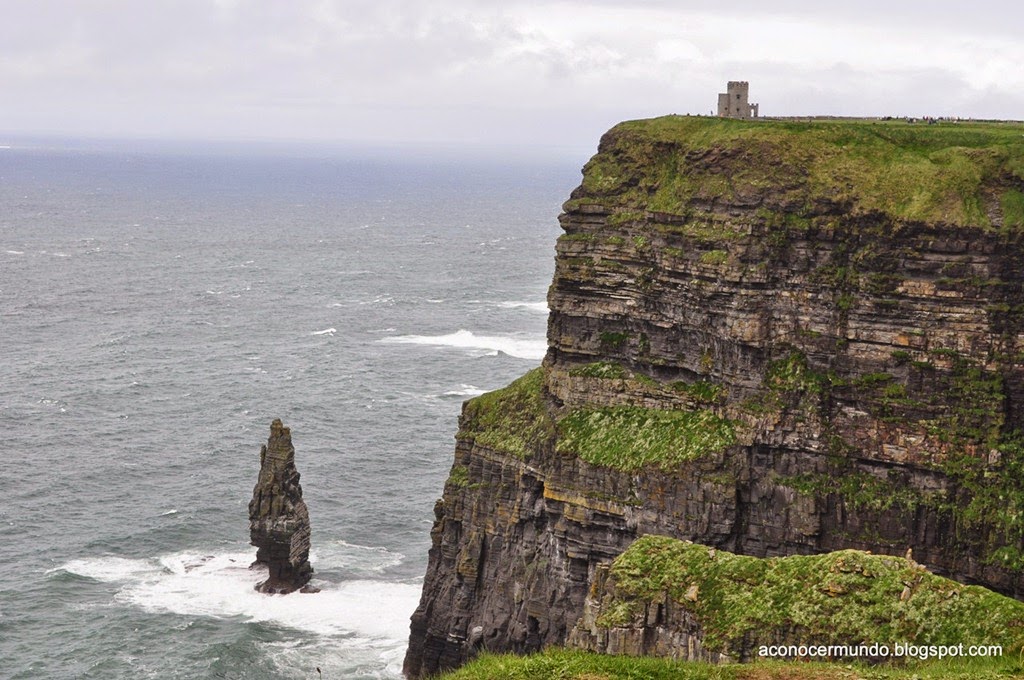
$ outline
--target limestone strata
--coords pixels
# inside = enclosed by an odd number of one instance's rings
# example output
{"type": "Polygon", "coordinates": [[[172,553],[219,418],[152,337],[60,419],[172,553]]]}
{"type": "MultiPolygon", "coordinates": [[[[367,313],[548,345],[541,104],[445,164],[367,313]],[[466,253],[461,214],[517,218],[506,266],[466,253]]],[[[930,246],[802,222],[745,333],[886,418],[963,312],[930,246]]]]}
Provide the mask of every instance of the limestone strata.
{"type": "MultiPolygon", "coordinates": [[[[662,120],[621,125],[607,134],[562,214],[555,275],[549,294],[549,348],[535,397],[479,398],[464,407],[451,477],[438,504],[422,601],[413,616],[405,672],[414,678],[460,664],[480,650],[527,652],[567,641],[600,570],[642,533],[661,534],[758,557],[816,553],[852,548],[902,556],[910,547],[918,561],[941,574],[1019,597],[1024,594],[1024,493],[1018,483],[1024,452],[1019,430],[1024,406],[1024,241],[1013,201],[1024,198],[1024,178],[1004,163],[1007,152],[980,149],[936,151],[924,157],[925,173],[950,154],[997,159],[979,168],[977,186],[916,185],[905,176],[895,197],[871,175],[835,165],[851,144],[847,129],[819,133],[821,145],[802,147],[801,125],[662,120]],[[733,444],[665,464],[610,463],[598,453],[566,445],[567,423],[577,414],[601,416],[622,407],[713,413],[733,426],[733,444]]],[[[884,152],[903,160],[914,154],[898,144],[937,143],[908,138],[884,152]]]]}
{"type": "Polygon", "coordinates": [[[308,561],[309,557],[311,531],[307,506],[303,500],[299,474],[294,463],[295,451],[291,441],[290,429],[284,426],[278,418],[271,423],[270,438],[260,451],[260,473],[249,508],[251,544],[258,548],[253,568],[264,567],[268,570],[268,579],[257,585],[256,589],[262,593],[284,594],[308,587],[313,571],[308,561]]]}

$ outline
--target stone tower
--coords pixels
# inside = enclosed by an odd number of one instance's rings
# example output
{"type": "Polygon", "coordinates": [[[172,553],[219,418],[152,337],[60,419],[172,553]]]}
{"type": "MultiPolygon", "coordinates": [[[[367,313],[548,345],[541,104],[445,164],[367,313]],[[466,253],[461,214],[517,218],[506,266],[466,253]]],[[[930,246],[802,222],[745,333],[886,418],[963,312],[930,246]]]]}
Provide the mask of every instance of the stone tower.
{"type": "Polygon", "coordinates": [[[748,103],[749,89],[749,83],[745,81],[729,81],[727,85],[727,92],[718,94],[718,117],[746,119],[758,117],[758,104],[752,104],[748,103]]]}

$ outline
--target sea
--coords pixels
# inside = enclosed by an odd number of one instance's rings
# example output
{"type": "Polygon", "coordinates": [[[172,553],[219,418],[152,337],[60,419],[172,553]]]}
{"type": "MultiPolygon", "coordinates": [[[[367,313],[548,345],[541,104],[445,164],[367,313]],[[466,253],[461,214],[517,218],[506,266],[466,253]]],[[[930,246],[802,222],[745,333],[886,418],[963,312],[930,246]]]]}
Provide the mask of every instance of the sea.
{"type": "Polygon", "coordinates": [[[539,363],[545,352],[546,292],[552,276],[560,206],[580,179],[581,157],[503,160],[501,156],[331,150],[241,144],[222,148],[51,140],[0,144],[0,673],[4,679],[127,678],[325,679],[398,678],[425,570],[434,508],[452,462],[458,415],[464,400],[506,384],[539,363]],[[315,594],[269,596],[256,593],[247,512],[270,422],[277,417],[290,427],[311,522],[315,594]]]}

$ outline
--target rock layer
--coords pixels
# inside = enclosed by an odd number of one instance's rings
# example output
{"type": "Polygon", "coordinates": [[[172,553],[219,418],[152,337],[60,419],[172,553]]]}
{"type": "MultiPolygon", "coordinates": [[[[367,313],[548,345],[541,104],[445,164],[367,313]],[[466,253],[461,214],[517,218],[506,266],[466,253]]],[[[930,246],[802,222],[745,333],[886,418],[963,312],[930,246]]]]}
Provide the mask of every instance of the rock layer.
{"type": "Polygon", "coordinates": [[[308,562],[311,532],[307,506],[303,500],[299,474],[294,463],[295,450],[292,444],[290,430],[276,418],[270,426],[270,436],[260,453],[260,473],[249,508],[251,544],[257,547],[257,555],[253,567],[267,567],[268,579],[257,585],[256,589],[262,593],[285,594],[307,587],[314,571],[308,562]]]}
{"type": "Polygon", "coordinates": [[[423,596],[412,622],[404,672],[415,678],[461,664],[480,650],[528,652],[566,641],[601,570],[643,533],[660,534],[757,557],[818,553],[849,548],[914,557],[938,573],[1017,597],[1024,595],[1024,439],[1024,161],[1018,129],[971,127],[938,129],[713,121],[677,118],[625,123],[606,134],[560,218],[565,234],[558,241],[545,365],[508,388],[470,401],[463,409],[452,471],[437,507],[423,596]]]}

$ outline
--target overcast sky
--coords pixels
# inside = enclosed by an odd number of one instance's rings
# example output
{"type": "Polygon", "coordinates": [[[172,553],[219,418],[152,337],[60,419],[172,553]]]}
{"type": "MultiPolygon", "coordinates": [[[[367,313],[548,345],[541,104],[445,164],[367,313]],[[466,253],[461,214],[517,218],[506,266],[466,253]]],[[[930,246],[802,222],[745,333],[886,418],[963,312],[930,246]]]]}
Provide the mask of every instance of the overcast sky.
{"type": "Polygon", "coordinates": [[[673,113],[710,114],[727,80],[747,80],[763,115],[948,115],[1024,119],[1024,2],[857,0],[848,1],[613,0],[552,2],[507,0],[0,0],[0,133],[146,138],[323,140],[375,144],[475,144],[593,149],[600,133],[619,120],[673,113]]]}

